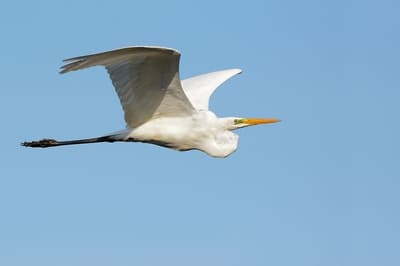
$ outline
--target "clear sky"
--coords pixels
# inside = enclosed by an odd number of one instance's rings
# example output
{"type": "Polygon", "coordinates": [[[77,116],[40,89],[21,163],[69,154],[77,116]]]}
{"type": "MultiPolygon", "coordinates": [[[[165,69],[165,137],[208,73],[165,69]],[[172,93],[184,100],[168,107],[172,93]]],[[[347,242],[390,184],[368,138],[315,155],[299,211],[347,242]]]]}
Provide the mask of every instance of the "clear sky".
{"type": "Polygon", "coordinates": [[[400,5],[398,1],[315,1],[210,1],[38,1],[5,1],[0,7],[1,57],[0,119],[2,127],[0,145],[0,265],[15,266],[113,265],[168,266],[240,265],[263,266],[400,265],[400,195],[400,128],[399,124],[400,106],[400,5]],[[93,137],[124,128],[123,114],[117,97],[104,69],[95,68],[63,75],[58,74],[62,59],[132,45],[161,45],[181,50],[181,77],[185,77],[228,68],[243,68],[243,73],[223,85],[212,97],[211,107],[219,116],[279,117],[282,123],[239,130],[240,142],[238,151],[226,159],[214,159],[198,151],[178,152],[146,144],[129,143],[99,144],[42,149],[31,149],[18,146],[20,142],[48,137],[62,139],[93,137]]]}

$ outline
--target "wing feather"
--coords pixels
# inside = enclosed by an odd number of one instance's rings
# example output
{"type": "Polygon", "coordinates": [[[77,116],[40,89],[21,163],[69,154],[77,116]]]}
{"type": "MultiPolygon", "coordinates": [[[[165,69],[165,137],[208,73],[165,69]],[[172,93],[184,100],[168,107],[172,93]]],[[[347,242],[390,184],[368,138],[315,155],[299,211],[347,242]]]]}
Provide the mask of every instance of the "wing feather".
{"type": "Polygon", "coordinates": [[[125,119],[128,126],[133,128],[138,126],[151,119],[164,116],[184,116],[191,115],[194,109],[183,90],[179,77],[179,63],[180,53],[176,50],[168,48],[158,47],[129,47],[91,55],[76,57],[65,60],[66,64],[61,67],[61,74],[90,67],[100,65],[104,66],[107,70],[118,95],[125,114],[125,119]]]}
{"type": "Polygon", "coordinates": [[[226,81],[232,77],[242,72],[240,69],[229,69],[227,70],[217,71],[189,78],[182,81],[182,86],[187,96],[194,107],[198,110],[209,110],[209,100],[214,91],[221,85],[226,81]]]}

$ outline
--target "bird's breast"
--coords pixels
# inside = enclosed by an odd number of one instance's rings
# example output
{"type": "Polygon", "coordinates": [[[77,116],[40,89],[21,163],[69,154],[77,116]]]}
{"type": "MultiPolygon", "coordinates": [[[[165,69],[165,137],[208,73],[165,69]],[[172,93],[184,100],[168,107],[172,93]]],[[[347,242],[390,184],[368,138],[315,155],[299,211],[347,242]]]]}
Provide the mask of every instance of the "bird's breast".
{"type": "Polygon", "coordinates": [[[196,149],[195,144],[192,139],[197,137],[193,135],[194,126],[190,117],[183,117],[181,118],[177,117],[169,118],[165,117],[152,120],[132,130],[127,137],[130,138],[136,139],[140,141],[147,142],[179,150],[183,150],[196,149]]]}

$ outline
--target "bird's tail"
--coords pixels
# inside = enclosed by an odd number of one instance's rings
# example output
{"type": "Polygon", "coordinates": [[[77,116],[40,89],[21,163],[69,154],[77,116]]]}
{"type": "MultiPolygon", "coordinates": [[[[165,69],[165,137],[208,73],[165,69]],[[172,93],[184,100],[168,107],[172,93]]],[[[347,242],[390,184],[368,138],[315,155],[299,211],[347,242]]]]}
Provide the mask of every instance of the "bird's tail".
{"type": "Polygon", "coordinates": [[[45,148],[58,146],[69,145],[85,144],[103,142],[112,142],[119,141],[116,139],[112,137],[114,136],[110,135],[109,136],[105,136],[94,138],[82,139],[76,140],[58,141],[54,139],[44,139],[36,141],[24,142],[21,143],[21,146],[39,148],[45,148]]]}

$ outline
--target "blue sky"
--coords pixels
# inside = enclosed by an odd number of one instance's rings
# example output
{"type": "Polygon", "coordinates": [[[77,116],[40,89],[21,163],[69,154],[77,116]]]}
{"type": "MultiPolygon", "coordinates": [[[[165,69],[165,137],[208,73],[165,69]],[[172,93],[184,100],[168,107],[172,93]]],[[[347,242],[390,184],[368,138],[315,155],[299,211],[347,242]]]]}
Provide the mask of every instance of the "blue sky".
{"type": "Polygon", "coordinates": [[[212,1],[205,0],[196,2],[166,1],[9,1],[0,8],[1,60],[0,118],[2,122],[0,182],[0,265],[99,265],[194,265],[368,265],[399,265],[399,226],[400,128],[399,124],[400,74],[399,2],[395,1],[212,1]],[[181,153],[151,145],[122,143],[75,146],[41,150],[19,147],[21,141],[44,138],[71,139],[97,136],[124,128],[124,122],[121,107],[105,71],[99,67],[60,76],[58,72],[62,59],[130,45],[156,45],[172,47],[181,51],[181,74],[183,78],[216,70],[240,67],[244,72],[223,85],[212,97],[211,108],[220,116],[278,117],[284,120],[279,124],[241,129],[239,150],[227,159],[215,159],[196,151],[181,153]]]}

